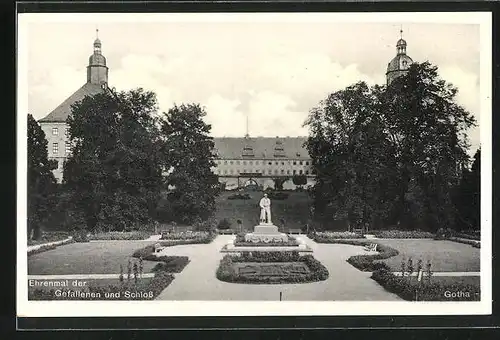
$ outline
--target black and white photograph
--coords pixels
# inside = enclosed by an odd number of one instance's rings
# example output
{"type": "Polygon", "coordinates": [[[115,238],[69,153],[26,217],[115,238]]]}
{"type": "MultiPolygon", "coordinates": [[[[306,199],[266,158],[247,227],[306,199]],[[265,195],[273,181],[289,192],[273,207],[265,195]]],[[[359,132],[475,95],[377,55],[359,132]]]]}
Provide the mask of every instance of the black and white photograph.
{"type": "Polygon", "coordinates": [[[354,315],[478,315],[491,313],[491,190],[492,40],[490,12],[284,13],[18,13],[17,30],[17,154],[18,191],[17,230],[17,311],[24,317],[57,316],[354,315]]]}

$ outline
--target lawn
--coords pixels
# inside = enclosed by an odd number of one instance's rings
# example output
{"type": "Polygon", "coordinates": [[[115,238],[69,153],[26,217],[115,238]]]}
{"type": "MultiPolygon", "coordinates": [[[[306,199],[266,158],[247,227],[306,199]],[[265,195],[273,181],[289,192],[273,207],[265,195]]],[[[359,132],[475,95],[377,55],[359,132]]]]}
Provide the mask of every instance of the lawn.
{"type": "Polygon", "coordinates": [[[415,266],[419,259],[422,259],[424,267],[429,259],[432,265],[431,270],[435,272],[480,272],[480,249],[464,244],[448,241],[406,239],[396,240],[390,240],[378,239],[376,242],[393,248],[399,250],[399,255],[383,260],[390,267],[392,271],[401,271],[401,263],[403,258],[407,261],[410,256],[415,266]]]}
{"type": "MultiPolygon", "coordinates": [[[[259,224],[259,218],[260,210],[258,203],[263,196],[263,192],[248,192],[251,198],[247,200],[228,200],[227,197],[234,194],[234,192],[223,192],[216,200],[217,207],[216,216],[217,220],[221,220],[226,217],[232,223],[231,228],[236,229],[238,224],[236,222],[239,218],[242,222],[243,231],[253,231],[253,227],[259,224]]],[[[271,215],[273,223],[281,228],[280,219],[284,218],[286,228],[295,229],[303,228],[307,222],[310,212],[309,207],[311,200],[306,192],[287,192],[290,196],[284,200],[271,200],[271,215]]]]}
{"type": "MultiPolygon", "coordinates": [[[[126,275],[128,259],[135,261],[138,260],[131,257],[134,251],[154,242],[131,241],[97,241],[99,242],[76,243],[60,246],[55,249],[51,250],[28,257],[28,275],[99,274],[120,274],[120,264],[123,264],[124,275],[126,275]]],[[[158,262],[147,261],[143,261],[143,273],[149,272],[158,262]]]]}

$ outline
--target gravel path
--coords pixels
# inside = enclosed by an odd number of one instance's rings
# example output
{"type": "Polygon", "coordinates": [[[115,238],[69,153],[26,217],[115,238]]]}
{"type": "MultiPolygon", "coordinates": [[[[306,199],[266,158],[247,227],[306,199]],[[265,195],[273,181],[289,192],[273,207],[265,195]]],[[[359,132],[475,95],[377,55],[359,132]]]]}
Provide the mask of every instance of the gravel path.
{"type": "Polygon", "coordinates": [[[238,284],[219,281],[215,276],[220,260],[225,255],[219,251],[227,243],[235,237],[230,235],[220,235],[211,244],[201,245],[183,245],[167,248],[163,251],[165,255],[184,255],[189,257],[191,261],[180,274],[175,274],[175,279],[156,299],[161,300],[257,300],[278,301],[281,291],[283,295],[283,300],[298,301],[337,301],[341,300],[358,301],[393,301],[401,299],[394,294],[388,292],[370,278],[371,273],[359,271],[346,262],[346,259],[353,255],[366,253],[361,247],[338,244],[318,244],[312,241],[305,236],[300,236],[313,250],[313,256],[324,264],[328,269],[330,273],[328,280],[320,282],[300,284],[281,284],[277,285],[261,284],[238,284]]]}

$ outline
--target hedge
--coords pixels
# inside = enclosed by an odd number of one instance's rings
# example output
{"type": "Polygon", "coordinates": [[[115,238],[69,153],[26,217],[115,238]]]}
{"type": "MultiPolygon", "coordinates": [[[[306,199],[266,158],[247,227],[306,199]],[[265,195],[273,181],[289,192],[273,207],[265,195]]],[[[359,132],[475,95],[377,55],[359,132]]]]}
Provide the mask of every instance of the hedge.
{"type": "Polygon", "coordinates": [[[330,232],[326,231],[324,232],[320,232],[312,233],[308,236],[316,241],[316,242],[321,243],[336,243],[331,241],[333,241],[341,239],[364,239],[364,236],[358,233],[350,232],[330,232]]]}
{"type": "Polygon", "coordinates": [[[395,249],[388,246],[375,242],[368,240],[344,240],[336,239],[338,240],[329,239],[324,242],[319,243],[327,243],[344,244],[360,246],[367,246],[371,244],[376,243],[378,254],[371,254],[355,255],[350,257],[347,261],[356,268],[362,271],[373,271],[383,269],[390,270],[386,263],[380,262],[375,262],[373,261],[387,259],[394,256],[398,255],[399,251],[395,249]]]}
{"type": "Polygon", "coordinates": [[[173,275],[159,269],[149,283],[146,288],[134,292],[134,285],[122,283],[115,285],[110,285],[106,287],[102,287],[88,286],[83,289],[83,293],[93,293],[95,296],[84,297],[80,296],[64,297],[55,295],[55,289],[48,290],[38,289],[28,290],[28,300],[153,300],[173,281],[174,277],[173,275]],[[141,292],[140,296],[135,296],[128,299],[125,294],[127,291],[136,293],[141,292]],[[119,296],[105,297],[105,293],[120,293],[119,296]]]}
{"type": "Polygon", "coordinates": [[[28,257],[33,255],[41,253],[47,251],[55,249],[60,246],[65,245],[72,243],[73,243],[76,241],[72,238],[68,238],[67,241],[58,244],[54,244],[42,245],[37,248],[30,250],[28,250],[27,255],[28,257]]]}
{"type": "Polygon", "coordinates": [[[40,238],[35,240],[28,240],[28,246],[37,245],[41,244],[54,242],[61,241],[66,239],[70,236],[69,232],[65,231],[42,231],[42,234],[40,238]]]}
{"type": "Polygon", "coordinates": [[[103,232],[94,234],[90,234],[88,237],[89,240],[143,240],[148,238],[154,233],[146,231],[137,231],[123,232],[114,231],[110,232],[103,232]]]}
{"type": "Polygon", "coordinates": [[[404,231],[406,230],[373,230],[368,233],[380,238],[405,239],[434,238],[435,234],[426,231],[416,230],[404,231]]]}
{"type": "Polygon", "coordinates": [[[419,285],[409,283],[407,278],[397,277],[392,273],[384,268],[373,272],[371,278],[378,283],[388,291],[396,294],[403,299],[409,301],[415,301],[416,299],[420,301],[476,301],[480,300],[479,287],[468,284],[444,284],[437,282],[423,283],[419,285]],[[447,292],[457,293],[469,292],[469,296],[462,296],[448,297],[444,294],[447,292]]]}
{"type": "Polygon", "coordinates": [[[226,282],[238,283],[269,284],[300,283],[323,281],[327,279],[329,275],[327,268],[323,265],[311,255],[299,255],[298,252],[259,252],[251,253],[245,252],[240,256],[225,255],[222,259],[216,273],[216,277],[220,280],[226,282]],[[306,274],[294,274],[283,276],[264,276],[244,274],[240,274],[235,271],[233,264],[239,262],[252,262],[256,263],[277,262],[304,262],[306,266],[311,270],[306,274]]]}

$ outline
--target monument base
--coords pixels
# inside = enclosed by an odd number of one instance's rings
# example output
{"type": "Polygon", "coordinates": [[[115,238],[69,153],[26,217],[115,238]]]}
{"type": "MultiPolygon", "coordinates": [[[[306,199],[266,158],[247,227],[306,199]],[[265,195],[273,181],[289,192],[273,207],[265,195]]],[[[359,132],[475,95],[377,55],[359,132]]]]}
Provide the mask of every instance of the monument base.
{"type": "Polygon", "coordinates": [[[249,233],[245,235],[245,242],[260,243],[284,243],[288,242],[288,237],[286,234],[278,232],[278,227],[272,224],[268,223],[262,223],[254,227],[254,233],[249,233]]]}

